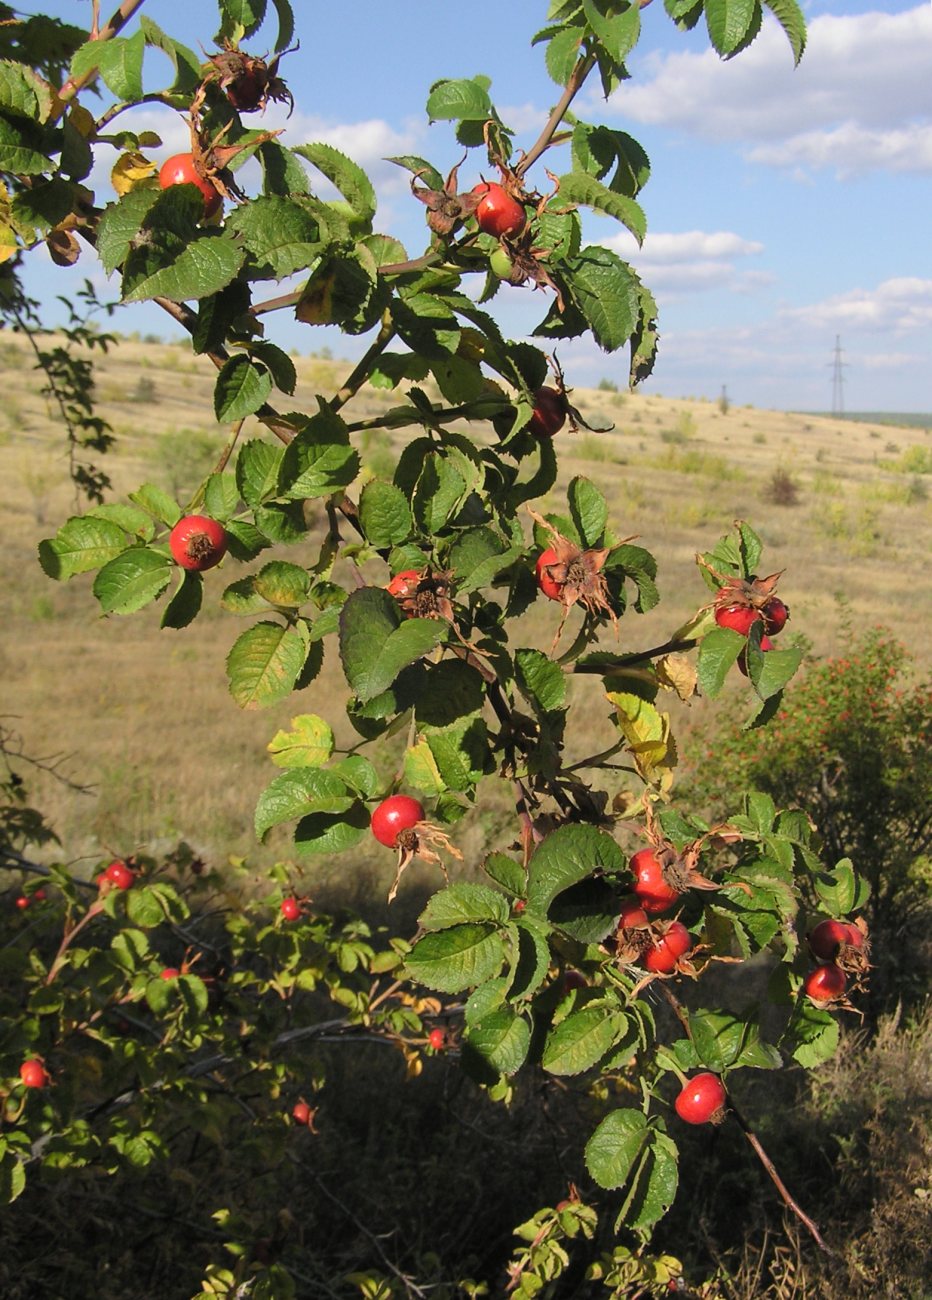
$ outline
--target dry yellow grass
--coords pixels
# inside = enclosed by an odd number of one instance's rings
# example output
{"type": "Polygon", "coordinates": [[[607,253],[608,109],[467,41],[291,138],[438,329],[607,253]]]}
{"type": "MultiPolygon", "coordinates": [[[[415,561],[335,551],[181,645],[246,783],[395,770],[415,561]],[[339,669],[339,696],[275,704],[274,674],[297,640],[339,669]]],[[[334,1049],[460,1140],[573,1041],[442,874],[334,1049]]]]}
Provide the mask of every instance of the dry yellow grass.
{"type": "MultiPolygon", "coordinates": [[[[317,684],[267,713],[240,714],[227,693],[222,660],[243,624],[216,610],[218,596],[233,574],[230,560],[207,576],[206,612],[183,632],[158,631],[158,609],[127,619],[100,620],[87,577],[60,586],[46,579],[36,563],[36,544],[74,510],[61,430],[42,396],[25,340],[7,336],[0,346],[0,376],[8,393],[0,423],[0,475],[4,484],[0,667],[6,685],[0,711],[35,757],[64,756],[62,770],[94,790],[79,796],[39,771],[28,778],[36,800],[49,814],[71,856],[129,852],[138,846],[171,846],[182,836],[216,859],[233,852],[267,863],[277,847],[255,850],[251,828],[255,797],[275,772],[263,750],[272,733],[298,711],[334,714],[329,702],[346,691],[332,650],[317,684]]],[[[780,592],[792,608],[792,630],[806,634],[817,654],[836,651],[841,633],[838,596],[845,595],[854,621],[892,626],[928,666],[929,586],[920,578],[929,549],[931,508],[915,478],[879,465],[918,444],[932,455],[930,432],[757,410],[598,391],[578,391],[574,400],[596,423],[615,422],[613,433],[560,435],[564,478],[545,504],[558,507],[568,477],[583,473],[598,483],[609,500],[613,525],[620,534],[637,534],[660,561],[661,606],[643,618],[631,614],[621,624],[621,644],[626,650],[660,643],[707,598],[693,561],[740,517],[751,521],[765,539],[768,569],[786,569],[780,592]],[[769,480],[781,468],[798,484],[798,505],[775,505],[768,498],[769,480]]],[[[212,367],[180,347],[125,342],[98,363],[100,411],[118,433],[117,449],[107,460],[117,499],[146,479],[178,492],[182,501],[223,446],[227,434],[212,418],[212,367]]],[[[315,390],[332,391],[349,367],[322,359],[298,358],[299,392],[286,405],[312,410],[315,390]]],[[[322,885],[351,873],[361,894],[370,886],[372,864],[366,853],[308,868],[322,885]]],[[[367,440],[363,458],[389,469],[406,435],[381,432],[367,440]]],[[[352,405],[351,419],[399,402],[397,394],[363,391],[352,405]]],[[[549,646],[554,610],[540,608],[525,626],[528,639],[549,646]]],[[[494,812],[470,818],[463,834],[479,848],[494,812]]],[[[594,680],[573,686],[592,695],[593,728],[605,710],[594,680]]]]}

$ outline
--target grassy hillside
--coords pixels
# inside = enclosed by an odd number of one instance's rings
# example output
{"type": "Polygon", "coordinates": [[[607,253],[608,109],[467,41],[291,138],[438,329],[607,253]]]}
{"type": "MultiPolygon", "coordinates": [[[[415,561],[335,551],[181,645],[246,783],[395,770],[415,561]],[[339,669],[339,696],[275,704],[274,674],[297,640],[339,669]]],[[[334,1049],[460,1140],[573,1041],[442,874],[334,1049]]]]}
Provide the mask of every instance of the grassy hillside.
{"type": "MultiPolygon", "coordinates": [[[[0,604],[4,725],[18,733],[26,750],[93,790],[79,795],[40,770],[28,780],[71,852],[95,857],[185,838],[214,857],[244,852],[260,864],[277,850],[254,851],[251,824],[256,796],[274,773],[263,746],[295,712],[321,710],[346,688],[331,656],[320,679],[302,695],[263,715],[240,713],[226,692],[223,659],[243,624],[215,608],[236,567],[229,561],[207,575],[207,611],[187,631],[157,631],[159,610],[102,624],[86,577],[61,586],[46,579],[36,563],[36,544],[75,509],[61,428],[39,391],[42,383],[24,339],[6,336],[0,344],[0,372],[7,396],[0,418],[3,547],[0,604]]],[[[578,390],[574,400],[597,423],[615,422],[611,434],[560,434],[565,476],[588,474],[607,494],[618,533],[638,535],[660,560],[661,606],[646,617],[626,616],[620,627],[625,649],[658,644],[707,598],[692,561],[738,518],[747,518],[763,534],[769,567],[787,570],[779,591],[793,610],[789,633],[804,634],[818,654],[841,648],[840,596],[855,620],[892,626],[928,666],[929,585],[920,579],[932,536],[926,469],[932,459],[931,431],[735,407],[723,413],[716,403],[578,390]]],[[[221,452],[227,433],[212,419],[212,367],[180,346],[125,342],[99,362],[99,404],[119,439],[108,464],[117,497],[148,479],[184,500],[221,452]]],[[[299,381],[294,407],[312,408],[314,391],[329,391],[343,379],[346,363],[296,357],[299,381]]],[[[390,474],[405,435],[379,431],[361,449],[369,472],[390,474]]],[[[556,611],[536,609],[526,629],[529,644],[550,645],[556,611]]],[[[397,402],[397,395],[364,391],[350,408],[355,419],[397,402]]],[[[348,873],[343,861],[313,865],[322,887],[348,873]]],[[[358,890],[368,888],[369,863],[357,857],[351,869],[358,890]]],[[[593,726],[607,710],[593,691],[593,726]]],[[[369,580],[385,581],[381,566],[374,566],[369,580]]],[[[558,489],[544,506],[561,502],[558,489]]]]}

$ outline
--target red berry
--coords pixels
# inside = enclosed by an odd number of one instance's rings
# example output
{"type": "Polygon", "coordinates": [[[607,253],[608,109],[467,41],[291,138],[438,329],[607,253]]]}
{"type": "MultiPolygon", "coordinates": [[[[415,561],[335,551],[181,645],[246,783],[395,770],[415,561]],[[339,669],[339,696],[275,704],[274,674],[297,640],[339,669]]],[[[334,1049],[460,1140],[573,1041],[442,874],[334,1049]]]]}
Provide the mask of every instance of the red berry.
{"type": "Polygon", "coordinates": [[[518,914],[525,912],[527,904],[525,899],[517,898],[512,905],[512,911],[518,914]]]}
{"type": "Polygon", "coordinates": [[[473,188],[472,194],[481,196],[475,211],[476,220],[481,231],[499,238],[517,235],[525,227],[526,215],[523,206],[500,185],[493,182],[487,183],[483,182],[473,188]]]}
{"type": "Polygon", "coordinates": [[[280,906],[280,910],[281,914],[286,921],[292,922],[298,920],[301,915],[301,908],[300,904],[296,898],[292,896],[288,896],[282,899],[280,906]]]}
{"type": "Polygon", "coordinates": [[[200,572],[213,567],[223,558],[227,548],[228,540],[226,531],[220,523],[208,517],[200,515],[184,516],[172,529],[169,538],[169,546],[175,561],[185,569],[200,572]]]}
{"type": "Polygon", "coordinates": [[[436,1027],[430,1030],[428,1037],[429,1045],[434,1051],[440,1051],[444,1049],[446,1045],[446,1033],[442,1028],[436,1027]]]}
{"type": "Polygon", "coordinates": [[[544,596],[551,600],[560,601],[562,597],[563,586],[552,577],[548,571],[548,566],[558,563],[558,558],[554,549],[548,548],[541,553],[536,562],[535,568],[538,586],[544,596]]]}
{"type": "Polygon", "coordinates": [[[49,1083],[49,1076],[41,1061],[36,1058],[29,1058],[22,1063],[19,1073],[23,1085],[28,1088],[43,1088],[49,1083]]]}
{"type": "MultiPolygon", "coordinates": [[[[747,653],[745,648],[738,656],[737,661],[737,666],[743,675],[748,676],[747,659],[747,653]]],[[[761,636],[760,647],[761,652],[769,652],[775,648],[772,642],[768,636],[765,634],[761,636]]]]}
{"type": "Polygon", "coordinates": [[[534,394],[535,402],[528,429],[536,437],[540,438],[544,437],[551,438],[561,429],[566,419],[566,401],[562,394],[553,387],[545,386],[538,389],[534,394]]]}
{"type": "Polygon", "coordinates": [[[292,1111],[292,1117],[297,1124],[305,1126],[309,1125],[312,1115],[310,1106],[304,1100],[300,1100],[294,1104],[292,1111]]]}
{"type": "Polygon", "coordinates": [[[678,900],[681,892],[668,883],[661,863],[652,849],[646,848],[635,853],[630,861],[630,868],[635,877],[634,891],[646,913],[659,913],[670,907],[678,900]]]}
{"type": "Polygon", "coordinates": [[[780,632],[787,622],[790,613],[784,602],[774,595],[761,607],[761,614],[764,621],[765,631],[771,635],[775,635],[780,632]]]}
{"type": "Polygon", "coordinates": [[[676,969],[679,958],[689,951],[692,945],[692,939],[684,924],[678,921],[673,921],[662,937],[658,939],[657,944],[646,950],[642,958],[642,963],[647,970],[657,973],[670,973],[676,969]]]}
{"type": "Polygon", "coordinates": [[[719,606],[715,610],[714,617],[718,626],[732,630],[743,636],[747,636],[753,624],[759,620],[761,616],[757,610],[750,606],[737,603],[719,606]]]}
{"type": "MultiPolygon", "coordinates": [[[[846,943],[850,946],[856,948],[862,948],[865,943],[865,935],[854,922],[846,923],[847,933],[846,943]]],[[[38,898],[38,891],[36,895],[38,898]]]]}
{"type": "Polygon", "coordinates": [[[680,1118],[689,1124],[718,1123],[724,1118],[724,1110],[727,1094],[719,1076],[710,1072],[703,1072],[689,1079],[675,1100],[675,1109],[680,1118]]]}
{"type": "Polygon", "coordinates": [[[846,978],[844,972],[837,966],[832,963],[826,963],[818,966],[807,976],[804,985],[804,991],[811,1001],[817,1004],[831,1002],[843,996],[846,986],[846,978]]]}
{"type": "Polygon", "coordinates": [[[204,217],[211,217],[222,207],[222,196],[197,169],[192,153],[180,153],[169,158],[162,166],[159,173],[159,185],[163,190],[179,184],[194,184],[204,197],[204,217]]]}
{"type": "Polygon", "coordinates": [[[173,967],[165,967],[160,973],[160,978],[165,981],[170,981],[178,978],[180,974],[180,969],[173,967]]]}
{"type": "Polygon", "coordinates": [[[25,910],[31,905],[31,899],[24,895],[20,895],[15,900],[15,906],[21,910],[25,910]]]}
{"type": "Polygon", "coordinates": [[[104,877],[120,890],[126,890],[131,887],[135,879],[135,873],[122,860],[115,860],[109,864],[104,873],[104,877]]]}
{"type": "Polygon", "coordinates": [[[842,944],[853,944],[860,947],[863,940],[860,930],[846,922],[833,919],[825,919],[816,925],[808,937],[809,948],[815,958],[823,962],[832,962],[842,944]],[[858,937],[855,941],[850,936],[850,930],[854,930],[858,937]]]}
{"type": "Polygon", "coordinates": [[[387,590],[393,597],[400,598],[413,594],[423,575],[418,570],[408,569],[395,574],[387,585],[387,590]]]}
{"type": "Polygon", "coordinates": [[[420,802],[410,796],[397,794],[388,797],[380,803],[372,814],[371,823],[372,833],[379,843],[389,847],[395,847],[399,833],[412,828],[424,818],[424,810],[420,802]]]}
{"type": "Polygon", "coordinates": [[[619,927],[628,929],[643,928],[649,926],[649,921],[640,899],[632,899],[625,902],[622,906],[619,918],[619,927]]]}

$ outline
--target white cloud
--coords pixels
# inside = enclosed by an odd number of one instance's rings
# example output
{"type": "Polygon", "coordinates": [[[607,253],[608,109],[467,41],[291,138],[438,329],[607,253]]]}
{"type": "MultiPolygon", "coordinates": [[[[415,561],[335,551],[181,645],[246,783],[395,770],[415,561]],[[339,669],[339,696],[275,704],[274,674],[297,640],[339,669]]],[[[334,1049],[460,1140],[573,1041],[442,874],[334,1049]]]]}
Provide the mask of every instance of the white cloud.
{"type": "Polygon", "coordinates": [[[713,51],[654,55],[647,60],[648,81],[625,83],[610,100],[610,107],[633,121],[675,127],[705,139],[741,141],[753,147],[749,156],[759,161],[790,166],[834,167],[848,174],[870,168],[932,171],[932,147],[930,143],[929,50],[932,46],[932,5],[926,4],[904,12],[819,17],[810,22],[808,47],[799,67],[794,69],[786,39],[776,22],[768,18],[757,41],[736,60],[723,63],[713,51]]]}
{"type": "Polygon", "coordinates": [[[932,172],[932,125],[916,125],[886,131],[863,128],[852,122],[847,122],[834,129],[801,133],[779,143],[761,145],[750,150],[747,156],[752,161],[783,167],[833,168],[843,178],[871,170],[907,173],[932,172]]]}
{"type": "Polygon", "coordinates": [[[932,280],[913,277],[899,277],[883,281],[874,289],[857,288],[800,308],[784,309],[779,313],[782,320],[816,329],[847,330],[901,334],[932,327],[932,280]]]}
{"type": "Polygon", "coordinates": [[[735,259],[753,256],[763,251],[763,245],[727,231],[708,232],[694,231],[648,233],[640,250],[629,232],[623,232],[604,242],[642,273],[651,290],[657,292],[662,303],[677,295],[709,289],[718,291],[747,292],[771,280],[766,272],[736,268],[735,259]]]}

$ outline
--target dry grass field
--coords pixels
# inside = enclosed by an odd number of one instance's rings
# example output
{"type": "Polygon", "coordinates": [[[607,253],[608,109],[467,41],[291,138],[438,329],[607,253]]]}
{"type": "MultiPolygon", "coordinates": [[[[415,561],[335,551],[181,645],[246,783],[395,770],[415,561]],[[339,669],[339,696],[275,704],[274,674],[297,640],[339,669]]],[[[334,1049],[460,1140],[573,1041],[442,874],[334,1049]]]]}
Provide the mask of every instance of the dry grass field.
{"type": "MultiPolygon", "coordinates": [[[[159,609],[103,623],[90,592],[90,576],[61,586],[46,579],[36,562],[36,545],[75,510],[61,430],[46,400],[25,339],[7,335],[0,342],[0,379],[7,395],[0,417],[3,549],[0,606],[3,726],[19,735],[25,750],[91,790],[80,795],[41,771],[27,774],[33,799],[48,813],[72,859],[172,846],[182,837],[216,860],[244,853],[260,866],[277,848],[255,849],[251,827],[255,797],[275,772],[263,752],[269,737],[295,713],[321,710],[345,687],[332,655],[315,685],[267,714],[240,713],[227,694],[223,660],[242,624],[217,609],[219,595],[237,567],[229,560],[207,575],[206,611],[189,630],[158,631],[159,609]]],[[[882,623],[896,630],[926,668],[932,661],[929,640],[930,586],[923,574],[930,547],[932,439],[929,428],[863,423],[606,391],[576,391],[575,402],[596,423],[615,422],[613,433],[560,434],[564,476],[586,474],[606,492],[617,532],[636,535],[658,556],[661,605],[647,617],[627,616],[621,626],[621,643],[628,650],[660,643],[707,598],[692,558],[743,517],[764,536],[768,566],[786,570],[780,592],[793,611],[789,633],[803,633],[817,655],[842,648],[841,596],[856,623],[882,623]]],[[[212,419],[212,367],[180,346],[125,341],[98,362],[98,406],[119,439],[107,461],[116,499],[148,479],[186,499],[223,447],[227,432],[212,419]]],[[[313,357],[295,359],[300,381],[293,408],[313,409],[313,393],[338,386],[348,365],[313,357]]],[[[361,450],[369,472],[390,473],[405,432],[372,434],[361,450]]],[[[360,418],[399,401],[398,395],[364,390],[350,409],[349,418],[360,418]]],[[[549,645],[555,611],[541,608],[528,620],[527,637],[549,645]]],[[[348,872],[345,861],[309,867],[323,888],[348,872]]],[[[351,864],[361,889],[369,877],[369,863],[351,864]]],[[[559,487],[543,505],[559,505],[559,487]]]]}

